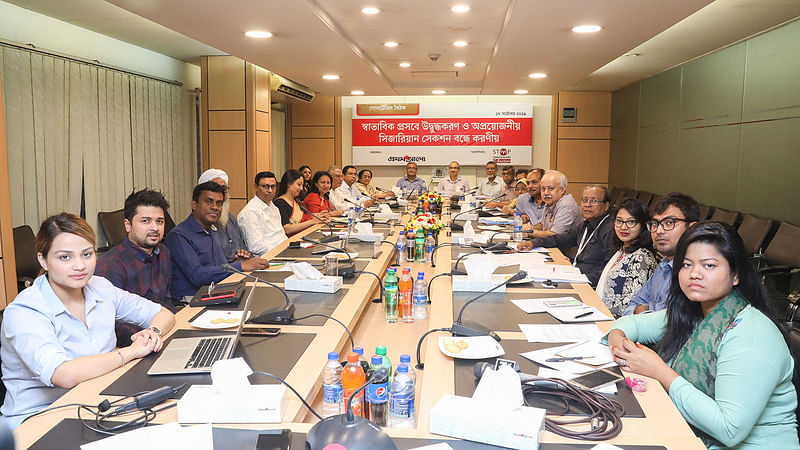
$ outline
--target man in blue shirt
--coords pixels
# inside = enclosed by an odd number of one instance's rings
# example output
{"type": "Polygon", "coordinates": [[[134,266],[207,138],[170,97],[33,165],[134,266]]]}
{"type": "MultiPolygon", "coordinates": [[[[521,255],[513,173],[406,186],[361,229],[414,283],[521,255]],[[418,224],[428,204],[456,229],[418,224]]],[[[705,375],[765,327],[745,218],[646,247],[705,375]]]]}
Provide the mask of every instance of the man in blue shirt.
{"type": "Polygon", "coordinates": [[[540,223],[545,205],[542,200],[539,185],[541,178],[544,174],[545,170],[538,168],[530,170],[527,175],[528,187],[528,192],[520,195],[518,199],[515,211],[521,213],[523,222],[533,225],[540,223]]]}
{"type": "MultiPolygon", "coordinates": [[[[212,180],[194,187],[192,201],[192,213],[166,236],[166,244],[172,255],[172,268],[171,293],[173,299],[188,301],[201,286],[222,281],[230,274],[221,267],[227,262],[221,243],[213,236],[217,232],[215,225],[222,211],[225,189],[212,180]]],[[[268,261],[257,256],[232,263],[233,267],[246,272],[268,268],[268,261]]]]}
{"type": "Polygon", "coordinates": [[[671,282],[671,274],[673,267],[673,258],[676,246],[681,236],[688,228],[699,220],[700,212],[699,204],[691,197],[683,193],[673,192],[661,198],[653,206],[651,210],[651,219],[646,225],[651,234],[654,247],[664,258],[656,268],[652,276],[642,288],[638,291],[624,310],[623,315],[636,314],[661,310],[666,308],[671,282]]]}
{"type": "Polygon", "coordinates": [[[397,181],[396,186],[400,188],[403,192],[415,195],[419,195],[423,193],[427,192],[427,185],[424,180],[417,177],[417,172],[418,170],[417,163],[413,162],[408,162],[406,165],[406,171],[407,175],[397,181]]]}

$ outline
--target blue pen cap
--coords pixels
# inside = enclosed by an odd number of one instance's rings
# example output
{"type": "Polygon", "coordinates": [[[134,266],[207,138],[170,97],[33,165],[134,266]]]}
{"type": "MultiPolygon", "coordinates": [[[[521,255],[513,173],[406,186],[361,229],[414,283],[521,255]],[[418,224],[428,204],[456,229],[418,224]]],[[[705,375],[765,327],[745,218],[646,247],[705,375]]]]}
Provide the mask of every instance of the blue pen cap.
{"type": "Polygon", "coordinates": [[[338,353],[336,352],[329,352],[328,355],[328,360],[331,360],[338,361],[338,353]]]}

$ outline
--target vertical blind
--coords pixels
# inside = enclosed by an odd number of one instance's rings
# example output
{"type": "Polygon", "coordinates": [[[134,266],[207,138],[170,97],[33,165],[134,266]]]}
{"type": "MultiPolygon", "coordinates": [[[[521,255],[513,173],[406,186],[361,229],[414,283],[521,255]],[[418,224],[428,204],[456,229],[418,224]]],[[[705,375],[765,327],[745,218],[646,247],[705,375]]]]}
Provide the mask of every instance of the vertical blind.
{"type": "Polygon", "coordinates": [[[191,193],[196,176],[194,151],[184,149],[182,127],[182,93],[181,86],[98,66],[0,44],[0,66],[5,112],[13,226],[27,224],[36,230],[44,217],[63,211],[78,214],[83,206],[87,220],[97,229],[97,212],[121,209],[125,198],[135,189],[150,188],[162,191],[171,205],[171,216],[178,222],[188,213],[191,193]]]}

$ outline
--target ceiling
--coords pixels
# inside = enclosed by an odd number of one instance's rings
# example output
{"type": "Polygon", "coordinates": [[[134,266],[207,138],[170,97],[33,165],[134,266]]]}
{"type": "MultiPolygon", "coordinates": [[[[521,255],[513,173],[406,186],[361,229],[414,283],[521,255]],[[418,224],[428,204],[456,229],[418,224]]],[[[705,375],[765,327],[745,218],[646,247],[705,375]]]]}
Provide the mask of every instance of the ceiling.
{"type": "Polygon", "coordinates": [[[362,90],[368,95],[428,95],[432,89],[444,89],[449,94],[509,94],[520,88],[532,94],[551,94],[564,89],[613,90],[799,17],[800,0],[597,0],[548,1],[540,0],[356,0],[107,0],[5,0],[34,11],[192,63],[201,55],[232,54],[330,95],[349,95],[351,90],[362,90]],[[591,23],[604,27],[595,34],[571,33],[572,26],[591,23]],[[267,40],[244,37],[246,30],[268,30],[275,35],[267,40]],[[472,10],[461,14],[449,10],[455,3],[468,4],[472,10]],[[364,6],[377,6],[382,12],[371,16],[360,13],[364,6]],[[320,78],[329,72],[342,77],[331,82],[320,78]],[[545,79],[529,79],[531,72],[548,73],[545,79]],[[463,39],[470,45],[459,49],[451,43],[463,39]],[[401,44],[393,49],[382,45],[389,39],[401,44]],[[457,60],[467,63],[462,69],[452,66],[457,60]],[[400,61],[412,63],[410,68],[399,68],[400,61]]]}

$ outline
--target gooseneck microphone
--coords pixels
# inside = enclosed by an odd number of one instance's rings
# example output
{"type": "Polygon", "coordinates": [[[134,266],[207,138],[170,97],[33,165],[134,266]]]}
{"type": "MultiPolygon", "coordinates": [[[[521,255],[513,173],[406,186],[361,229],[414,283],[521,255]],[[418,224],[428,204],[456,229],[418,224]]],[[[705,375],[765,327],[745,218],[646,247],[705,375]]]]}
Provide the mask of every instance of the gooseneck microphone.
{"type": "Polygon", "coordinates": [[[138,410],[149,409],[171,398],[181,388],[174,389],[170,386],[163,386],[161,388],[138,395],[134,397],[133,401],[125,404],[115,409],[114,412],[116,414],[129,411],[138,410]]]}
{"type": "MultiPolygon", "coordinates": [[[[463,211],[461,211],[450,219],[450,229],[453,231],[463,231],[463,225],[455,223],[456,218],[461,215],[477,210],[479,210],[484,206],[482,205],[463,211]]],[[[488,202],[495,201],[501,198],[503,196],[501,195],[486,201],[488,202]]]]}
{"type": "Polygon", "coordinates": [[[250,323],[265,324],[290,324],[294,319],[294,315],[296,306],[289,298],[285,290],[281,287],[271,282],[259,278],[251,274],[242,271],[229,264],[223,264],[222,268],[226,271],[239,274],[257,281],[251,289],[255,289],[257,282],[261,282],[269,285],[279,290],[285,298],[285,305],[267,310],[255,317],[249,320],[250,323]]]}
{"type": "Polygon", "coordinates": [[[484,248],[466,253],[462,255],[457,259],[452,271],[453,275],[466,275],[466,273],[457,270],[458,265],[462,259],[468,256],[479,253],[484,252],[488,252],[501,250],[505,250],[508,248],[506,240],[504,241],[484,248]]]}
{"type": "Polygon", "coordinates": [[[474,321],[462,321],[463,313],[467,306],[488,294],[508,284],[522,279],[527,276],[527,272],[523,271],[519,272],[505,281],[469,300],[463,305],[459,312],[457,319],[451,327],[451,332],[453,336],[478,336],[489,335],[497,341],[501,340],[499,336],[492,330],[474,321]]]}
{"type": "MultiPolygon", "coordinates": [[[[360,208],[364,208],[362,209],[367,212],[370,216],[370,221],[374,221],[374,216],[372,212],[367,208],[356,202],[350,199],[345,197],[344,201],[352,204],[360,208]]],[[[369,197],[371,199],[373,198],[365,194],[365,196],[369,197]]]]}
{"type": "Polygon", "coordinates": [[[306,213],[313,218],[319,221],[327,226],[331,234],[330,236],[326,237],[321,240],[323,242],[331,242],[337,240],[338,238],[334,229],[330,223],[323,220],[315,214],[311,212],[300,202],[297,202],[298,205],[302,211],[306,213]]]}
{"type": "Polygon", "coordinates": [[[336,252],[334,253],[342,253],[346,255],[348,259],[348,265],[344,267],[340,266],[338,269],[338,271],[343,278],[353,278],[355,271],[355,265],[353,260],[350,254],[344,249],[333,246],[321,241],[314,240],[305,236],[302,239],[303,241],[308,242],[326,247],[332,250],[326,253],[336,252]]]}

